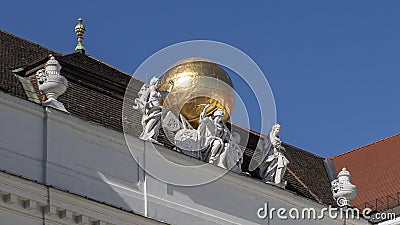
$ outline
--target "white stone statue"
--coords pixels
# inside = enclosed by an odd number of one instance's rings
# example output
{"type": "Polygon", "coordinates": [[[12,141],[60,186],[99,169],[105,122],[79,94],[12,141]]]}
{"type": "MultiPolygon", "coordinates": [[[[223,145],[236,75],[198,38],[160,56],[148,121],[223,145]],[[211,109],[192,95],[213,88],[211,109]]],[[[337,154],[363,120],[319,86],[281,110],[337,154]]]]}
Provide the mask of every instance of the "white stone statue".
{"type": "Polygon", "coordinates": [[[220,164],[223,168],[228,169],[229,169],[234,172],[238,173],[242,173],[241,164],[242,166],[243,160],[243,153],[239,145],[240,140],[240,136],[238,133],[234,132],[231,136],[229,143],[225,143],[225,148],[221,155],[220,156],[220,164]]]}
{"type": "Polygon", "coordinates": [[[160,99],[165,97],[172,92],[174,84],[173,81],[169,81],[170,87],[168,91],[159,92],[157,89],[160,87],[160,81],[157,77],[153,77],[150,81],[150,84],[144,84],[138,94],[138,98],[135,99],[136,105],[133,106],[134,109],[140,109],[143,115],[141,123],[142,123],[143,130],[140,136],[140,139],[163,145],[157,141],[159,133],[163,108],[160,104],[160,99]]]}
{"type": "Polygon", "coordinates": [[[202,157],[203,161],[222,167],[224,167],[219,157],[225,149],[225,143],[229,143],[230,139],[230,131],[223,122],[222,119],[224,116],[223,110],[219,109],[215,110],[212,116],[207,116],[206,111],[210,105],[207,104],[200,115],[200,121],[198,129],[198,136],[200,140],[200,143],[203,148],[202,153],[202,157]]]}
{"type": "Polygon", "coordinates": [[[286,149],[281,145],[282,143],[278,136],[278,135],[282,127],[278,124],[272,125],[272,130],[268,135],[267,139],[260,139],[249,166],[249,171],[253,171],[257,168],[259,168],[258,174],[265,182],[272,183],[283,188],[286,186],[286,181],[283,180],[283,177],[289,162],[283,153],[286,149]]]}
{"type": "Polygon", "coordinates": [[[331,183],[331,188],[333,196],[333,198],[337,200],[337,204],[342,207],[342,206],[346,206],[349,205],[349,201],[354,200],[357,195],[357,187],[350,182],[351,176],[349,170],[348,172],[346,168],[343,168],[339,173],[337,177],[338,179],[333,180],[331,183]]]}
{"type": "Polygon", "coordinates": [[[163,120],[163,127],[175,133],[174,139],[177,149],[184,154],[197,158],[201,160],[238,173],[242,173],[241,166],[243,159],[243,153],[239,146],[240,136],[238,133],[231,134],[229,130],[223,122],[224,113],[222,109],[217,109],[212,116],[207,116],[206,112],[210,105],[206,104],[200,116],[199,126],[196,130],[191,126],[183,115],[180,115],[180,122],[172,112],[168,112],[163,120]]]}
{"type": "Polygon", "coordinates": [[[46,101],[41,104],[44,106],[51,107],[67,112],[64,106],[61,102],[57,101],[58,96],[62,95],[66,91],[68,84],[67,79],[60,74],[61,66],[54,56],[50,56],[50,59],[45,63],[45,68],[38,71],[36,73],[37,80],[39,89],[46,97],[46,101]]]}

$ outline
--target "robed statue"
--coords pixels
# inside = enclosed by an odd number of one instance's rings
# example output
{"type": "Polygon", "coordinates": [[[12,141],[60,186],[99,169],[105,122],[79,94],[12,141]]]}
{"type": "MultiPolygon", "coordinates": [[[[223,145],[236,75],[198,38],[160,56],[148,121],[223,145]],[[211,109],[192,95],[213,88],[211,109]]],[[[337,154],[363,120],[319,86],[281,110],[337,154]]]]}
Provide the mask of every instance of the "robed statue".
{"type": "Polygon", "coordinates": [[[286,183],[283,179],[283,177],[289,162],[285,155],[284,156],[285,149],[282,145],[282,143],[278,135],[281,130],[281,126],[278,124],[272,125],[272,129],[268,136],[264,139],[260,139],[258,143],[249,166],[249,171],[253,171],[259,167],[258,174],[265,182],[272,183],[285,188],[286,183]]]}
{"type": "Polygon", "coordinates": [[[203,161],[223,167],[222,163],[219,156],[222,154],[225,149],[225,143],[229,143],[230,139],[230,131],[226,126],[223,121],[224,113],[222,109],[215,110],[212,116],[207,116],[206,111],[211,105],[207,104],[200,115],[199,127],[198,128],[198,135],[200,139],[200,145],[203,146],[202,155],[203,161]]]}
{"type": "Polygon", "coordinates": [[[160,99],[165,97],[172,92],[174,84],[173,81],[169,81],[170,87],[168,91],[157,91],[160,86],[160,81],[157,77],[153,77],[148,84],[143,85],[138,93],[138,97],[135,100],[136,105],[133,106],[134,109],[140,109],[142,113],[142,118],[141,122],[143,129],[142,133],[140,135],[140,139],[153,142],[153,143],[162,144],[157,141],[157,139],[159,132],[161,121],[161,117],[163,112],[163,108],[160,103],[160,99]]]}

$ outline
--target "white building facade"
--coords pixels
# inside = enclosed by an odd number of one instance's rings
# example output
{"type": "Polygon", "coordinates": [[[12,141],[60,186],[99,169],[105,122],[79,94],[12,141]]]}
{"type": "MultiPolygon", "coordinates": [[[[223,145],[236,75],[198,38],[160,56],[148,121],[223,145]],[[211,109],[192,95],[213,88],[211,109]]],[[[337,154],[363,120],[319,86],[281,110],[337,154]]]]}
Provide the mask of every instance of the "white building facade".
{"type": "MultiPolygon", "coordinates": [[[[67,113],[26,101],[0,92],[0,114],[2,131],[0,137],[0,165],[2,172],[0,176],[0,191],[2,198],[0,206],[1,224],[158,224],[162,221],[170,224],[343,224],[343,220],[330,218],[326,215],[323,220],[282,220],[276,217],[271,219],[258,219],[257,211],[267,203],[270,207],[281,208],[314,208],[318,211],[326,206],[272,185],[263,183],[248,177],[231,172],[211,183],[193,187],[182,187],[170,185],[160,181],[147,174],[134,159],[125,142],[123,134],[76,118],[67,113]]],[[[165,157],[177,162],[191,164],[194,159],[165,148],[163,152],[165,157]]],[[[204,169],[186,171],[187,176],[198,176],[223,169],[211,165],[204,169]]],[[[137,152],[142,152],[147,142],[137,139],[137,152]]],[[[347,221],[347,224],[368,224],[365,220],[347,221]]]]}

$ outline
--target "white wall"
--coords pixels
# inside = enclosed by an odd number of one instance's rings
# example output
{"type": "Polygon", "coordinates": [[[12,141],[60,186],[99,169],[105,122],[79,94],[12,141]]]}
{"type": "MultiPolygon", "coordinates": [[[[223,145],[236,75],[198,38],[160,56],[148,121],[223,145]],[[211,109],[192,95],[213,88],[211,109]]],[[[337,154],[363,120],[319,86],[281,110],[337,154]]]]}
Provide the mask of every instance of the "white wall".
{"type": "MultiPolygon", "coordinates": [[[[257,209],[264,206],[265,201],[272,207],[299,207],[314,207],[319,210],[323,206],[315,202],[268,184],[231,172],[214,182],[193,187],[186,187],[170,185],[145,173],[131,155],[136,156],[140,162],[145,164],[147,170],[157,173],[193,178],[207,178],[219,173],[223,169],[209,165],[195,169],[172,169],[162,166],[166,159],[184,165],[198,164],[199,161],[162,147],[157,147],[163,155],[149,154],[143,155],[148,144],[130,136],[130,150],[127,146],[123,134],[76,118],[66,113],[51,109],[46,118],[44,109],[39,105],[4,94],[0,92],[0,169],[64,190],[102,202],[173,224],[267,224],[266,220],[257,219],[257,209]]],[[[294,220],[283,221],[274,219],[269,224],[343,224],[343,221],[326,218],[322,221],[294,220]]],[[[365,224],[365,221],[354,222],[348,221],[347,224],[365,224]]]]}

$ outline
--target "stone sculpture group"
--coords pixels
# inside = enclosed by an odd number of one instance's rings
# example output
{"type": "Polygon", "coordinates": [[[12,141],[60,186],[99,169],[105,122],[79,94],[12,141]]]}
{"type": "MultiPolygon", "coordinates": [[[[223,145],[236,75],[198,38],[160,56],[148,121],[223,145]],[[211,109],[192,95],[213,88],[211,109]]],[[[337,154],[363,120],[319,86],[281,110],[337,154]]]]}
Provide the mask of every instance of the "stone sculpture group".
{"type": "MultiPolygon", "coordinates": [[[[242,174],[243,152],[239,145],[240,139],[240,135],[229,130],[223,121],[224,113],[223,109],[216,109],[211,115],[207,115],[207,110],[210,106],[209,104],[199,105],[204,107],[200,115],[199,124],[197,129],[193,128],[183,115],[179,115],[180,120],[171,112],[166,112],[165,118],[162,118],[164,108],[160,103],[161,98],[165,97],[173,91],[174,83],[170,81],[170,87],[168,91],[161,92],[157,90],[160,85],[160,81],[156,76],[150,80],[150,84],[144,84],[138,94],[138,98],[135,99],[134,109],[140,109],[142,113],[142,124],[143,130],[140,136],[140,139],[162,145],[157,140],[161,123],[169,131],[174,133],[174,143],[178,151],[206,162],[242,174]]],[[[275,124],[267,138],[260,138],[249,167],[249,171],[256,171],[263,181],[285,188],[286,182],[282,179],[289,162],[284,155],[284,149],[278,136],[281,129],[280,124],[275,124]]]]}

